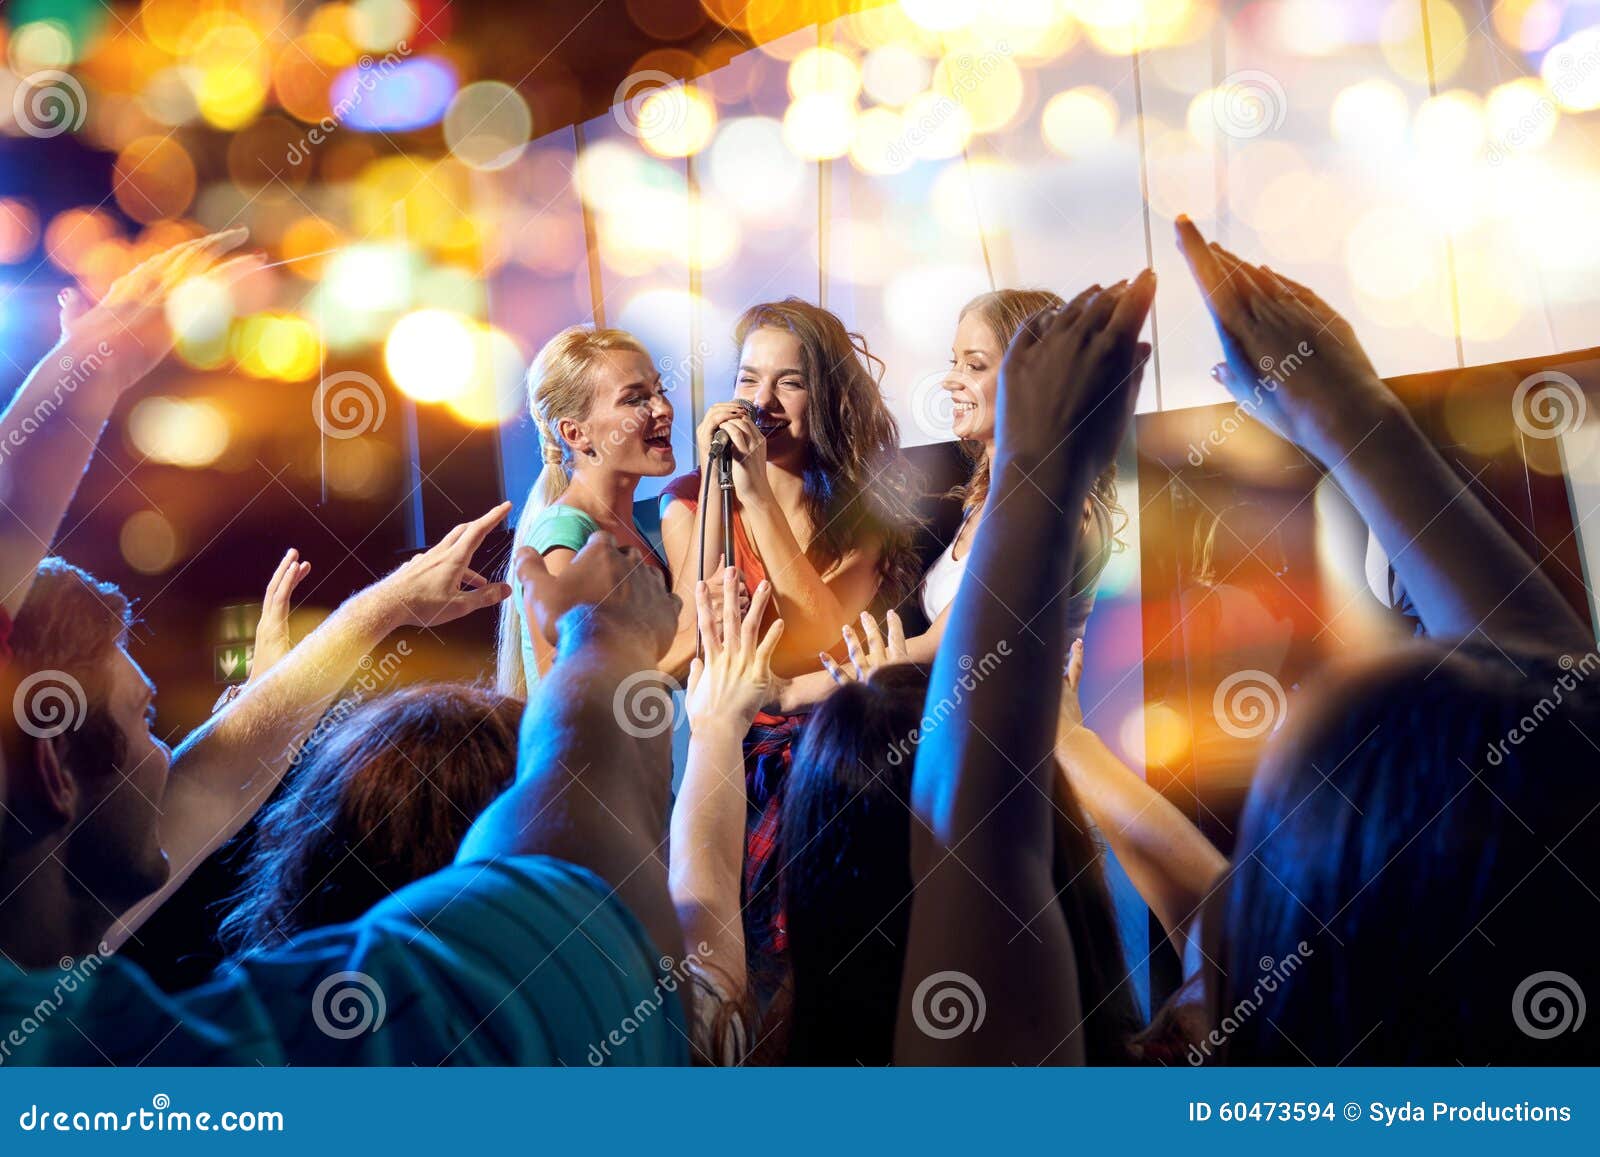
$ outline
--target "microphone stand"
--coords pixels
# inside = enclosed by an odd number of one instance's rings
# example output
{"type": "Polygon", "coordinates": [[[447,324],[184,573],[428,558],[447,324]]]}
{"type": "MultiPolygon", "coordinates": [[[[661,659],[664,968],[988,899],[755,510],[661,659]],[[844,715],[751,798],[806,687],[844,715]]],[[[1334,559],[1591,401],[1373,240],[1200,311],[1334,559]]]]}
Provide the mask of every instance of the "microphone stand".
{"type": "Polygon", "coordinates": [[[732,452],[731,448],[718,458],[718,482],[721,493],[722,529],[723,552],[730,566],[734,564],[732,508],[734,485],[732,477],[732,452]]]}

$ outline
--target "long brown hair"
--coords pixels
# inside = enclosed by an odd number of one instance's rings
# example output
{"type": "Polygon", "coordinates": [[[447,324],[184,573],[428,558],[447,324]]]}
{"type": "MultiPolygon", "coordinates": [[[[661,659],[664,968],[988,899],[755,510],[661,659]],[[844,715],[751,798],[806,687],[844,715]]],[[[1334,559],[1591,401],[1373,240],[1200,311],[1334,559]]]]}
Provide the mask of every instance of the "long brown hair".
{"type": "MultiPolygon", "coordinates": [[[[1064,305],[1064,300],[1052,291],[1041,289],[1001,289],[977,296],[961,310],[957,321],[975,311],[996,335],[1003,354],[1022,327],[1043,310],[1064,305]]],[[[962,500],[964,517],[981,508],[987,497],[991,475],[990,461],[981,443],[965,440],[961,445],[962,452],[974,466],[967,482],[952,493],[962,500]]],[[[1114,538],[1126,524],[1126,513],[1118,503],[1114,463],[1097,478],[1091,490],[1091,502],[1101,505],[1115,524],[1114,538]]]]}
{"type": "MultiPolygon", "coordinates": [[[[781,864],[790,978],[762,1024],[760,1058],[792,1065],[890,1064],[910,919],[912,825],[910,795],[914,755],[905,738],[916,733],[928,693],[928,672],[918,665],[892,664],[835,691],[811,715],[796,747],[773,858],[781,864]]],[[[1079,1028],[1090,1064],[1121,1064],[1132,1060],[1130,1042],[1142,1026],[1103,868],[1103,852],[1068,781],[1054,778],[1053,876],[1061,911],[1071,933],[1085,1015],[1079,1028]]]]}
{"type": "Polygon", "coordinates": [[[236,954],[273,947],[304,930],[354,920],[389,894],[450,864],[472,822],[514,777],[522,701],[469,683],[437,683],[409,687],[371,699],[340,719],[319,725],[281,795],[263,812],[233,903],[218,932],[224,945],[236,954]]]}
{"type": "Polygon", "coordinates": [[[879,390],[884,363],[869,351],[865,338],[849,330],[834,313],[792,296],[780,302],[758,304],[745,311],[735,327],[735,343],[741,347],[750,333],[767,327],[793,334],[800,344],[808,395],[807,411],[810,451],[803,475],[803,505],[815,531],[806,555],[822,573],[866,540],[876,540],[881,545],[879,602],[894,607],[921,577],[912,537],[920,521],[914,509],[915,478],[899,447],[899,430],[879,390]]]}

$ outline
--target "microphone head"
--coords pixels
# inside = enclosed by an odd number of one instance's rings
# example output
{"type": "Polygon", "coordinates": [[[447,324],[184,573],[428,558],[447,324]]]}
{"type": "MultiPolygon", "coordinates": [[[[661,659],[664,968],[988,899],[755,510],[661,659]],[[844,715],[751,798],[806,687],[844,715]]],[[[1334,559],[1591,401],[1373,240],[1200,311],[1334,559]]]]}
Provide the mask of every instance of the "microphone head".
{"type": "MultiPolygon", "coordinates": [[[[731,444],[729,436],[725,428],[719,427],[713,435],[710,447],[710,453],[713,457],[725,455],[728,451],[731,444]]],[[[742,410],[743,416],[759,427],[759,409],[753,402],[743,398],[736,398],[731,401],[742,410]]]]}

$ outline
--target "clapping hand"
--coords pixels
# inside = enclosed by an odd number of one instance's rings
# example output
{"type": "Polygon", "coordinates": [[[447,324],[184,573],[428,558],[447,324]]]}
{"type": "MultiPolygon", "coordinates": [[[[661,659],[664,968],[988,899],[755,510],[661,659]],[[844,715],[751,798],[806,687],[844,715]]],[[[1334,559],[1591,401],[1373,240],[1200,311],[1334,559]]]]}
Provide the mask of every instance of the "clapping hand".
{"type": "Polygon", "coordinates": [[[267,587],[256,629],[252,660],[246,685],[257,682],[292,649],[293,642],[289,632],[288,618],[292,593],[309,572],[311,563],[300,560],[297,550],[289,549],[280,562],[267,587]]]}
{"type": "Polygon", "coordinates": [[[241,227],[184,242],[151,257],[115,280],[98,303],[90,303],[78,289],[64,289],[60,296],[60,319],[63,341],[103,358],[103,373],[121,392],[141,380],[173,349],[176,339],[167,317],[168,300],[181,284],[203,274],[224,291],[262,268],[263,257],[255,252],[224,261],[220,259],[245,241],[249,232],[241,227]]]}
{"type": "Polygon", "coordinates": [[[648,662],[654,664],[664,655],[676,632],[679,599],[667,591],[662,573],[634,548],[619,549],[610,533],[596,532],[558,575],[550,573],[541,554],[524,546],[515,555],[515,572],[520,587],[526,621],[538,629],[551,646],[561,646],[563,632],[575,627],[609,631],[618,639],[649,651],[648,662]],[[581,617],[568,618],[574,611],[582,611],[581,617]]]}
{"type": "Polygon", "coordinates": [[[1394,398],[1377,374],[1349,323],[1313,291],[1263,266],[1250,265],[1216,243],[1208,244],[1188,217],[1177,218],[1178,243],[1205,298],[1221,340],[1226,361],[1212,373],[1249,412],[1288,439],[1320,455],[1338,424],[1377,420],[1394,398]]]}
{"type": "Polygon", "coordinates": [[[381,601],[396,626],[432,627],[453,621],[473,611],[498,604],[512,593],[508,584],[489,581],[470,567],[471,559],[493,527],[503,519],[512,504],[508,502],[495,507],[474,521],[457,525],[435,546],[417,555],[368,589],[381,601]]]}
{"type": "Polygon", "coordinates": [[[1129,284],[1088,290],[1066,305],[1043,311],[1022,328],[1008,350],[1001,368],[995,457],[997,465],[1017,465],[1054,500],[1083,489],[1111,463],[1132,416],[1139,381],[1151,347],[1137,340],[1155,293],[1155,274],[1147,269],[1129,284]]]}
{"type": "Polygon", "coordinates": [[[772,596],[770,582],[759,583],[746,613],[739,615],[735,572],[725,569],[719,621],[707,581],[697,583],[696,602],[705,658],[696,658],[691,665],[685,707],[693,730],[725,724],[736,735],[743,736],[760,707],[770,697],[774,682],[771,666],[772,655],[783,632],[783,619],[777,619],[759,637],[760,623],[772,596]]]}
{"type": "Polygon", "coordinates": [[[839,666],[826,652],[818,654],[823,666],[839,685],[869,678],[876,670],[891,664],[910,661],[902,622],[894,610],[887,613],[883,632],[869,613],[863,612],[860,617],[864,642],[850,625],[845,625],[842,632],[850,662],[848,667],[839,666]]]}

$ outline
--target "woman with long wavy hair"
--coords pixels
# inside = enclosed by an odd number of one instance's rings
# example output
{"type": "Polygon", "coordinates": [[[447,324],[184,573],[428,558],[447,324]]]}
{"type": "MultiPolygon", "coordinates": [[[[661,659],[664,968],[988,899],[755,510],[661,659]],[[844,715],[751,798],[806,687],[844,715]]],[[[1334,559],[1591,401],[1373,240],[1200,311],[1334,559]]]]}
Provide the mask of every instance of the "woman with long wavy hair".
{"type": "MultiPolygon", "coordinates": [[[[771,665],[779,676],[819,671],[819,650],[842,650],[840,630],[868,608],[893,606],[914,584],[916,576],[912,474],[899,449],[899,430],[880,393],[882,364],[836,315],[796,298],[753,306],[740,317],[733,334],[740,350],[735,399],[711,406],[696,433],[702,471],[676,479],[663,494],[662,534],[677,591],[684,601],[682,632],[694,630],[694,588],[702,558],[710,570],[724,555],[752,591],[765,579],[771,587],[770,617],[781,616],[786,626],[771,665]],[[697,517],[710,443],[718,429],[725,429],[732,444],[733,542],[724,544],[720,519],[697,517]],[[755,407],[752,420],[741,401],[755,407]]],[[[752,955],[781,952],[783,933],[770,860],[798,715],[758,714],[745,743],[748,836],[742,873],[752,955]]]]}

